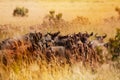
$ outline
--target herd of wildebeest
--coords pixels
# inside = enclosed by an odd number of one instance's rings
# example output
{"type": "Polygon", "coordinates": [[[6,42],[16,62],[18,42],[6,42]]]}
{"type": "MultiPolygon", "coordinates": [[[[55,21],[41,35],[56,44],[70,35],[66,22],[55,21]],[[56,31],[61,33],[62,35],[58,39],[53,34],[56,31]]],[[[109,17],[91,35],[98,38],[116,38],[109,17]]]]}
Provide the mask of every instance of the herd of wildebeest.
{"type": "MultiPolygon", "coordinates": [[[[60,64],[66,63],[70,64],[76,62],[82,62],[83,64],[88,63],[86,64],[95,65],[93,64],[99,62],[99,56],[96,50],[96,47],[100,46],[105,47],[107,46],[107,43],[104,42],[104,37],[105,39],[107,35],[106,34],[102,35],[94,34],[92,31],[91,33],[85,32],[84,33],[80,32],[72,34],[66,35],[61,35],[60,31],[57,32],[51,33],[42,34],[41,32],[32,32],[16,38],[9,38],[0,42],[0,49],[1,55],[7,52],[7,54],[12,55],[18,55],[18,58],[20,54],[25,55],[25,51],[35,59],[38,57],[41,57],[41,59],[45,59],[48,63],[52,61],[53,60],[57,62],[58,63],[62,63],[60,64]],[[94,37],[94,40],[90,40],[91,35],[92,36],[94,37]],[[44,55],[44,58],[43,57],[44,55]]],[[[4,59],[3,63],[6,65],[8,64],[4,62],[7,60],[4,56],[3,61],[4,59]]],[[[15,57],[11,57],[16,59],[15,57]]]]}

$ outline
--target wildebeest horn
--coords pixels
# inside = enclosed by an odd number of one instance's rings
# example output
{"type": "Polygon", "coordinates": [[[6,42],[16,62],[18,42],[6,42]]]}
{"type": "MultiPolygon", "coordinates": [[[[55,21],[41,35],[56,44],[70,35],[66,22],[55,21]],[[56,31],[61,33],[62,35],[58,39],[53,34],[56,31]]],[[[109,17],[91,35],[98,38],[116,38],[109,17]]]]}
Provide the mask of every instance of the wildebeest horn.
{"type": "Polygon", "coordinates": [[[98,33],[97,34],[96,32],[95,37],[98,37],[98,33]]]}
{"type": "Polygon", "coordinates": [[[56,35],[56,36],[60,34],[60,31],[57,32],[53,34],[56,35]]]}
{"type": "Polygon", "coordinates": [[[92,33],[88,36],[92,36],[93,34],[93,32],[90,32],[92,33]]]}
{"type": "Polygon", "coordinates": [[[105,38],[107,37],[107,34],[106,33],[105,35],[101,37],[105,38]]]}
{"type": "Polygon", "coordinates": [[[48,32],[46,33],[50,35],[51,33],[52,32],[48,32]]]}
{"type": "Polygon", "coordinates": [[[89,32],[85,31],[86,34],[89,34],[87,33],[89,32]]]}

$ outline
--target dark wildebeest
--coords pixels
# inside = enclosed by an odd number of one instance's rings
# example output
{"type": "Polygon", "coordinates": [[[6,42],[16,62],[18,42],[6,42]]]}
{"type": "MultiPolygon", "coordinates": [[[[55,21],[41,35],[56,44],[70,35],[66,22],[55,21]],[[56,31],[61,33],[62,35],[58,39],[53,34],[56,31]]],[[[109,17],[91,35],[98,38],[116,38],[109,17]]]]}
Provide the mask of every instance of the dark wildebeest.
{"type": "Polygon", "coordinates": [[[53,33],[48,33],[51,37],[52,41],[53,40],[60,34],[60,31],[53,33]]]}
{"type": "Polygon", "coordinates": [[[92,31],[89,35],[87,32],[85,33],[78,32],[80,33],[76,34],[76,37],[77,35],[80,39],[82,43],[88,43],[88,38],[93,35],[93,33],[92,31]]]}
{"type": "Polygon", "coordinates": [[[0,50],[8,49],[11,50],[16,50],[17,48],[17,43],[15,39],[11,38],[12,39],[9,38],[1,42],[0,43],[0,50]]]}
{"type": "Polygon", "coordinates": [[[39,43],[40,39],[41,41],[42,35],[39,31],[38,33],[34,32],[36,33],[30,33],[23,36],[23,43],[26,43],[26,46],[29,45],[27,49],[31,52],[36,50],[37,49],[41,48],[40,47],[39,43]]]}
{"type": "Polygon", "coordinates": [[[63,36],[61,35],[57,36],[54,40],[55,46],[66,46],[66,42],[68,39],[68,35],[63,36]]]}
{"type": "Polygon", "coordinates": [[[78,42],[82,42],[81,49],[79,49],[81,53],[82,51],[82,55],[83,54],[85,58],[87,58],[88,52],[88,45],[89,41],[88,38],[93,35],[93,33],[92,31],[89,35],[87,32],[85,33],[78,32],[80,33],[76,34],[76,36],[78,36],[80,41],[78,42]]]}

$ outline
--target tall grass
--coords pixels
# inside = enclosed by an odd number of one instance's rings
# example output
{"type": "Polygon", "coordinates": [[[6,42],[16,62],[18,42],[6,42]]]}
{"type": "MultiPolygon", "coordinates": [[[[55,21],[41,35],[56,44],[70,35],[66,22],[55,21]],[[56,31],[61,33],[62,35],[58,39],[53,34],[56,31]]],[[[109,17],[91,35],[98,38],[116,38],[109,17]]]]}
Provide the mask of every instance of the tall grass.
{"type": "Polygon", "coordinates": [[[19,62],[14,62],[8,66],[4,66],[3,64],[0,64],[1,65],[0,68],[0,80],[49,80],[47,79],[52,80],[119,80],[120,78],[120,73],[119,75],[120,70],[109,65],[110,64],[105,64],[100,67],[95,69],[87,68],[84,67],[79,63],[74,64],[70,66],[71,65],[66,64],[61,66],[53,61],[54,62],[49,63],[49,64],[45,62],[47,61],[42,60],[41,62],[40,58],[38,61],[32,61],[29,63],[28,63],[25,61],[20,60],[19,62]]]}
{"type": "MultiPolygon", "coordinates": [[[[66,64],[68,63],[62,64],[62,65],[57,62],[54,60],[48,63],[43,55],[43,59],[39,58],[41,57],[35,57],[30,55],[33,54],[26,51],[24,51],[24,46],[21,50],[21,52],[14,52],[11,54],[7,51],[0,51],[0,80],[120,80],[120,69],[111,65],[114,63],[110,61],[108,61],[102,65],[98,65],[98,67],[97,68],[88,66],[86,67],[83,66],[81,62],[75,63],[71,64],[73,65],[66,64]],[[15,54],[18,56],[12,56],[15,54]]],[[[65,21],[65,23],[60,24],[48,27],[42,27],[45,25],[37,25],[28,27],[20,26],[22,27],[10,25],[4,25],[0,26],[0,40],[3,40],[10,37],[15,37],[31,32],[39,31],[43,33],[52,32],[61,31],[61,34],[67,34],[79,32],[85,32],[85,31],[97,33],[101,34],[106,33],[107,33],[108,37],[107,39],[109,39],[109,37],[113,37],[115,34],[115,29],[118,27],[120,27],[120,24],[112,23],[107,23],[109,24],[104,23],[98,24],[86,24],[88,25],[77,24],[65,21]]]]}

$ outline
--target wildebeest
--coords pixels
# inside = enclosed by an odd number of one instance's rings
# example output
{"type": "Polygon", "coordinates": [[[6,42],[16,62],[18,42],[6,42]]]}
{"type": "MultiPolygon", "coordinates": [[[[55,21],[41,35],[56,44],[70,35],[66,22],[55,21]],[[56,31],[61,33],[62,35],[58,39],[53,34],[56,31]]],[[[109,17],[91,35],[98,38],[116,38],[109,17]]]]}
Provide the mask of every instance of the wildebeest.
{"type": "Polygon", "coordinates": [[[58,63],[63,63],[64,62],[66,58],[65,47],[63,46],[53,46],[49,47],[48,51],[49,50],[46,54],[46,57],[49,62],[50,60],[51,59],[52,59],[56,61],[56,59],[58,63]]]}
{"type": "Polygon", "coordinates": [[[53,33],[48,33],[51,37],[52,41],[53,40],[60,34],[60,31],[53,33]]]}
{"type": "Polygon", "coordinates": [[[106,34],[99,36],[96,34],[95,36],[95,40],[91,41],[90,44],[92,48],[96,51],[96,55],[97,53],[100,57],[101,56],[103,57],[98,59],[102,59],[105,60],[107,56],[108,52],[107,48],[106,47],[107,43],[104,42],[104,40],[107,36],[107,34],[106,34]]]}
{"type": "Polygon", "coordinates": [[[88,42],[88,38],[93,35],[93,33],[92,31],[89,35],[86,31],[86,33],[82,33],[80,32],[77,34],[75,35],[78,36],[80,38],[81,42],[86,43],[88,42]]]}
{"type": "Polygon", "coordinates": [[[16,40],[8,38],[8,39],[5,40],[0,43],[0,49],[2,50],[7,49],[12,50],[16,50],[17,48],[17,44],[16,40]]]}
{"type": "Polygon", "coordinates": [[[60,35],[60,31],[57,32],[51,33],[49,33],[43,34],[39,32],[31,32],[22,36],[18,39],[7,39],[1,42],[0,44],[0,48],[2,51],[2,49],[19,50],[21,46],[22,48],[21,50],[25,51],[27,50],[30,54],[34,55],[38,55],[40,54],[45,55],[48,62],[52,59],[57,59],[58,62],[62,62],[66,59],[67,60],[76,60],[85,62],[89,61],[90,62],[95,61],[94,59],[96,56],[96,54],[94,50],[94,46],[96,46],[96,42],[102,42],[102,41],[106,36],[107,35],[101,36],[96,35],[96,39],[94,41],[90,42],[89,37],[93,35],[93,32],[90,33],[90,34],[86,32],[84,33],[79,32],[77,33],[66,35],[60,35]],[[88,46],[91,45],[92,47],[88,46]]]}
{"type": "Polygon", "coordinates": [[[95,36],[96,39],[92,41],[91,41],[90,45],[91,43],[92,47],[104,46],[105,45],[104,40],[107,36],[107,34],[106,34],[102,36],[98,36],[96,33],[95,36]]]}

